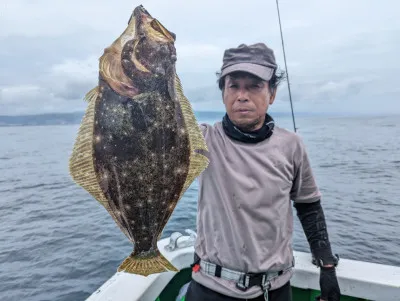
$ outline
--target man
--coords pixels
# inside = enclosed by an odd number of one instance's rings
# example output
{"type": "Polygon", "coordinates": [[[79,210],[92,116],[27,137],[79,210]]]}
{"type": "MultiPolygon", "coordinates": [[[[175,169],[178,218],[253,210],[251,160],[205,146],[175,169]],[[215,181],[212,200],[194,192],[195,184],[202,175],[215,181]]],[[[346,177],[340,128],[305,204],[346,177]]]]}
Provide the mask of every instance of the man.
{"type": "Polygon", "coordinates": [[[196,253],[191,282],[186,295],[186,301],[211,300],[255,300],[292,301],[290,282],[294,264],[292,248],[292,200],[320,270],[321,301],[339,301],[340,292],[335,271],[337,261],[331,252],[323,211],[320,204],[321,194],[316,184],[304,144],[296,134],[275,126],[274,121],[267,112],[268,108],[274,101],[281,75],[277,73],[277,66],[273,51],[263,44],[259,43],[252,45],[242,45],[225,51],[219,81],[226,113],[222,121],[212,125],[200,124],[209,149],[210,166],[199,176],[199,194],[197,223],[198,233],[195,249],[196,253]]]}

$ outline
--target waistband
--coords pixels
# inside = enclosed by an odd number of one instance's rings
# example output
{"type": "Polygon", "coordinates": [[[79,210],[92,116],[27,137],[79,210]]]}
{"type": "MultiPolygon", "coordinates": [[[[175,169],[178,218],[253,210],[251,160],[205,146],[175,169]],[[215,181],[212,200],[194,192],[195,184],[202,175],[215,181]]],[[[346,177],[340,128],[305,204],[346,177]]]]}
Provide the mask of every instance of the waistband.
{"type": "Polygon", "coordinates": [[[270,282],[284,273],[290,270],[294,267],[295,263],[294,257],[290,265],[281,270],[277,271],[267,271],[259,273],[246,273],[226,268],[216,264],[202,260],[195,253],[195,258],[194,262],[191,266],[194,272],[197,272],[201,269],[204,273],[227,280],[236,282],[236,287],[241,290],[244,291],[253,286],[256,285],[260,286],[265,293],[270,289],[270,282]]]}

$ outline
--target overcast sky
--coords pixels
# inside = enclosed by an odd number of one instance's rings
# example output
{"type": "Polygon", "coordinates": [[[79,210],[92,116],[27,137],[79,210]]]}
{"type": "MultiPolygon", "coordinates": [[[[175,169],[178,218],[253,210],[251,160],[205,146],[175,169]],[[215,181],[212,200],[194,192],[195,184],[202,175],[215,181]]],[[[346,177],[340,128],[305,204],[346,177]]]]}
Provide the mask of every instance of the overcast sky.
{"type": "MultiPolygon", "coordinates": [[[[109,44],[122,33],[135,6],[141,4],[166,27],[177,35],[176,45],[178,58],[177,67],[186,91],[198,88],[199,95],[204,87],[206,97],[193,98],[192,104],[195,110],[224,110],[220,99],[207,99],[210,87],[215,86],[215,73],[220,68],[224,49],[246,43],[263,42],[274,49],[280,68],[284,67],[277,12],[275,0],[234,1],[210,0],[195,1],[159,0],[147,1],[107,0],[0,0],[0,115],[11,115],[53,112],[67,112],[84,110],[86,104],[82,99],[85,93],[97,84],[98,59],[109,44]]],[[[396,0],[280,0],[279,3],[290,79],[295,110],[321,112],[395,112],[400,113],[400,85],[397,81],[400,64],[399,56],[400,48],[400,2],[396,0]]],[[[290,110],[286,82],[281,87],[274,105],[275,110],[284,111],[290,110]]]]}

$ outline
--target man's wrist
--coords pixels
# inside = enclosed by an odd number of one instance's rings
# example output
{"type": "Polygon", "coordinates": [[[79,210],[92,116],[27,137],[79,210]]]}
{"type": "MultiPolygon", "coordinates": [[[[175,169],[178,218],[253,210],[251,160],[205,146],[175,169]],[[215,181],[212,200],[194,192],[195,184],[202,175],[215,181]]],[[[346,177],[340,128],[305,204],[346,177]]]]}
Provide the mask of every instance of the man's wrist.
{"type": "Polygon", "coordinates": [[[335,254],[327,260],[327,258],[324,258],[324,260],[321,258],[317,258],[313,256],[312,261],[313,264],[322,269],[324,269],[328,270],[334,268],[338,265],[340,259],[338,254],[335,254]]]}

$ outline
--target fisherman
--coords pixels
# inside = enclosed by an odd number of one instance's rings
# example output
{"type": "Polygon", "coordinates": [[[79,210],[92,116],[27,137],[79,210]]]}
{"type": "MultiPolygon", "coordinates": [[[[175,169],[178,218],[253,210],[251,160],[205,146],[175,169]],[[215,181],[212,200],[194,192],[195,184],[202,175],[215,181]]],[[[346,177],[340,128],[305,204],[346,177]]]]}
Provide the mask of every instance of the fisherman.
{"type": "Polygon", "coordinates": [[[186,301],[255,300],[292,301],[290,281],[293,274],[294,260],[292,246],[293,217],[291,204],[295,207],[315,261],[320,270],[320,283],[321,295],[318,300],[339,301],[340,291],[336,275],[337,258],[332,252],[321,202],[321,193],[316,183],[305,146],[298,135],[275,125],[274,119],[266,112],[275,99],[278,85],[284,79],[284,73],[278,70],[273,50],[261,42],[251,45],[242,44],[235,48],[225,50],[218,81],[226,111],[223,120],[212,125],[205,123],[200,125],[208,147],[210,163],[206,170],[199,176],[199,192],[196,241],[192,277],[186,296],[186,301]]]}

